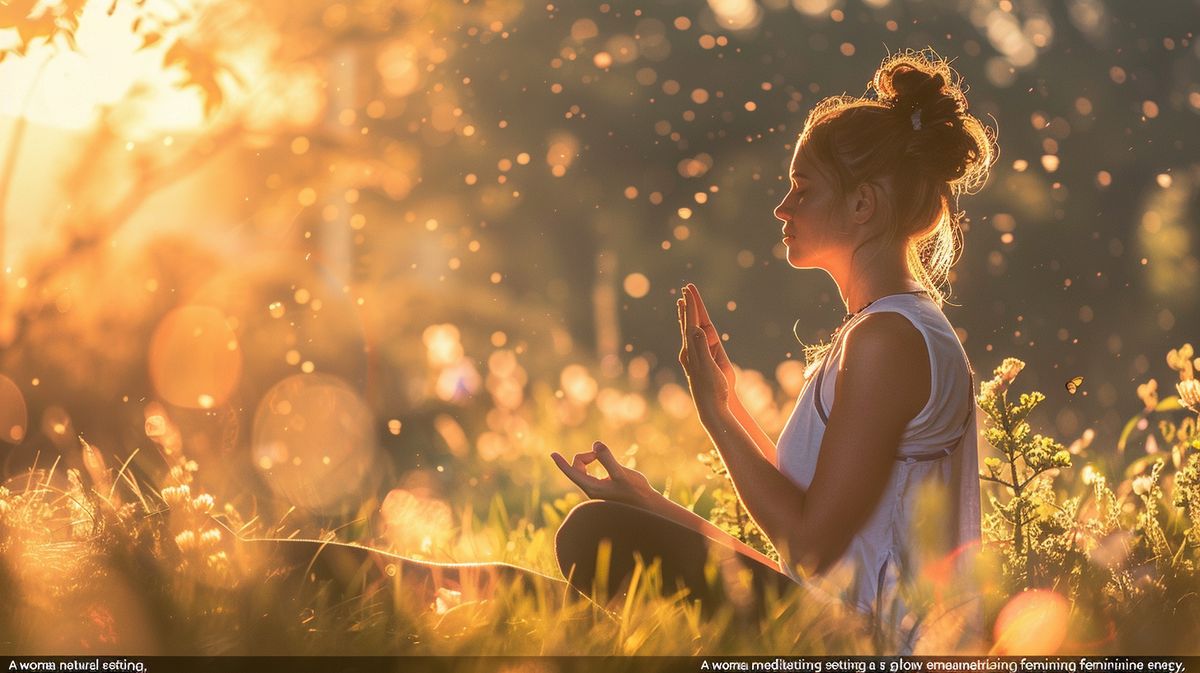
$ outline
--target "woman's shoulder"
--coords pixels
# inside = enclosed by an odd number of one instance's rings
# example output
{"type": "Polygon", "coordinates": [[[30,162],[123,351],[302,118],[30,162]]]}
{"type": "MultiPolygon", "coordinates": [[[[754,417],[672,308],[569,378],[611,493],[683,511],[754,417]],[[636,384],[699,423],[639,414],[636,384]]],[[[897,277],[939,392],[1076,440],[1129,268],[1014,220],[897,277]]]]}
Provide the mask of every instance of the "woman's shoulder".
{"type": "Polygon", "coordinates": [[[845,346],[846,355],[855,361],[870,365],[881,365],[890,359],[902,360],[901,364],[909,364],[914,360],[921,360],[927,358],[925,339],[920,329],[907,316],[891,311],[877,311],[867,315],[857,322],[847,334],[845,346]]]}
{"type": "Polygon", "coordinates": [[[924,295],[902,294],[886,296],[873,303],[864,313],[873,314],[890,314],[897,318],[897,314],[906,318],[913,328],[923,335],[932,348],[951,342],[958,344],[958,337],[953,326],[938,304],[929,297],[924,295]]]}
{"type": "Polygon", "coordinates": [[[845,351],[839,376],[849,375],[848,379],[861,381],[879,389],[886,390],[888,397],[900,403],[900,407],[911,410],[910,418],[924,406],[929,396],[931,380],[929,356],[924,336],[918,328],[907,318],[894,312],[872,312],[858,322],[846,337],[845,351]]]}

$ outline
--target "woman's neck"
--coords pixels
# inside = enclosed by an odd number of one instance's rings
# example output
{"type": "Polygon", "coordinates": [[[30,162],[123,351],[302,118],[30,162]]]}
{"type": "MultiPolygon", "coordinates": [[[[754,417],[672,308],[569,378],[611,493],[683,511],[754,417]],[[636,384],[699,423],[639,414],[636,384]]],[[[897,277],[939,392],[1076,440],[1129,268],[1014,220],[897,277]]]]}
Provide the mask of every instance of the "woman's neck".
{"type": "Polygon", "coordinates": [[[911,292],[924,289],[911,275],[902,260],[895,260],[900,263],[886,264],[872,264],[869,269],[852,279],[835,277],[847,313],[855,313],[871,302],[881,297],[893,294],[911,292]]]}

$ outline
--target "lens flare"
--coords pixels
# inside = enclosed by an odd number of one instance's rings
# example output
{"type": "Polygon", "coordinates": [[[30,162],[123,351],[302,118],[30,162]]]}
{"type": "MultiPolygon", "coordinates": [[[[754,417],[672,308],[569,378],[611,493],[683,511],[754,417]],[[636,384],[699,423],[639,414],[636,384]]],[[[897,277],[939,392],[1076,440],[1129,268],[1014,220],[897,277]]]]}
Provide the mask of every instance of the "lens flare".
{"type": "Polygon", "coordinates": [[[282,380],[269,390],[259,403],[255,416],[252,438],[253,463],[276,494],[296,505],[325,512],[338,507],[344,500],[361,497],[364,482],[375,466],[378,454],[371,412],[356,392],[336,377],[319,374],[297,374],[282,380]]]}
{"type": "Polygon", "coordinates": [[[565,367],[560,374],[561,385],[567,399],[576,404],[581,405],[589,404],[596,397],[598,390],[598,384],[585,367],[579,364],[572,364],[565,367]]]}
{"type": "Polygon", "coordinates": [[[1056,653],[1066,638],[1070,609],[1068,600],[1057,592],[1046,590],[1030,590],[1014,596],[1003,608],[996,619],[994,635],[994,644],[991,654],[1004,656],[1017,654],[1048,656],[1056,653]]]}
{"type": "Polygon", "coordinates": [[[401,553],[429,555],[449,543],[454,524],[450,506],[439,499],[424,497],[404,489],[393,489],[386,496],[380,508],[384,528],[383,533],[394,549],[401,553]]]}
{"type": "Polygon", "coordinates": [[[204,306],[185,306],[169,312],[158,325],[152,338],[149,356],[150,376],[157,392],[167,401],[178,407],[208,409],[223,403],[238,383],[242,368],[242,357],[237,338],[223,313],[215,308],[204,306]]]}
{"type": "Polygon", "coordinates": [[[0,373],[0,441],[17,444],[23,440],[27,432],[28,420],[27,406],[23,395],[18,386],[9,378],[0,373]]]}

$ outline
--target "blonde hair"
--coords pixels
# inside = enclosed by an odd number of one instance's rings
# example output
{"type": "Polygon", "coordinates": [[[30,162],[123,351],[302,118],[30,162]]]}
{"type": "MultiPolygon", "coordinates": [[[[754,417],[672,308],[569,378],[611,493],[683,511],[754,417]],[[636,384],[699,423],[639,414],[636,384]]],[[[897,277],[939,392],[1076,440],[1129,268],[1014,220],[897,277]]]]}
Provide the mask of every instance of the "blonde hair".
{"type": "MultiPolygon", "coordinates": [[[[897,234],[907,237],[906,262],[910,273],[940,307],[946,303],[949,272],[961,255],[963,241],[958,196],[978,192],[986,182],[997,153],[994,131],[967,112],[967,103],[960,76],[931,50],[900,52],[885,59],[877,70],[864,97],[836,96],[821,100],[808,115],[798,146],[842,193],[881,177],[892,178],[892,225],[886,230],[888,244],[897,234]]],[[[804,347],[806,360],[810,365],[828,350],[830,343],[804,347]]]]}

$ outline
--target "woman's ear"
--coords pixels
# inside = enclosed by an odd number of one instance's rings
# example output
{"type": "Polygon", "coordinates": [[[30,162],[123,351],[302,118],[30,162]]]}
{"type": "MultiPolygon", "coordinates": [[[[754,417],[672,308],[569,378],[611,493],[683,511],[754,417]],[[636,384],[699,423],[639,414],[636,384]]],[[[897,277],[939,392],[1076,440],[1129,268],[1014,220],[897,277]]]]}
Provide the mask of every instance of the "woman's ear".
{"type": "Polygon", "coordinates": [[[850,195],[850,213],[852,220],[855,224],[865,224],[874,217],[878,203],[877,186],[873,183],[860,183],[850,195]]]}

